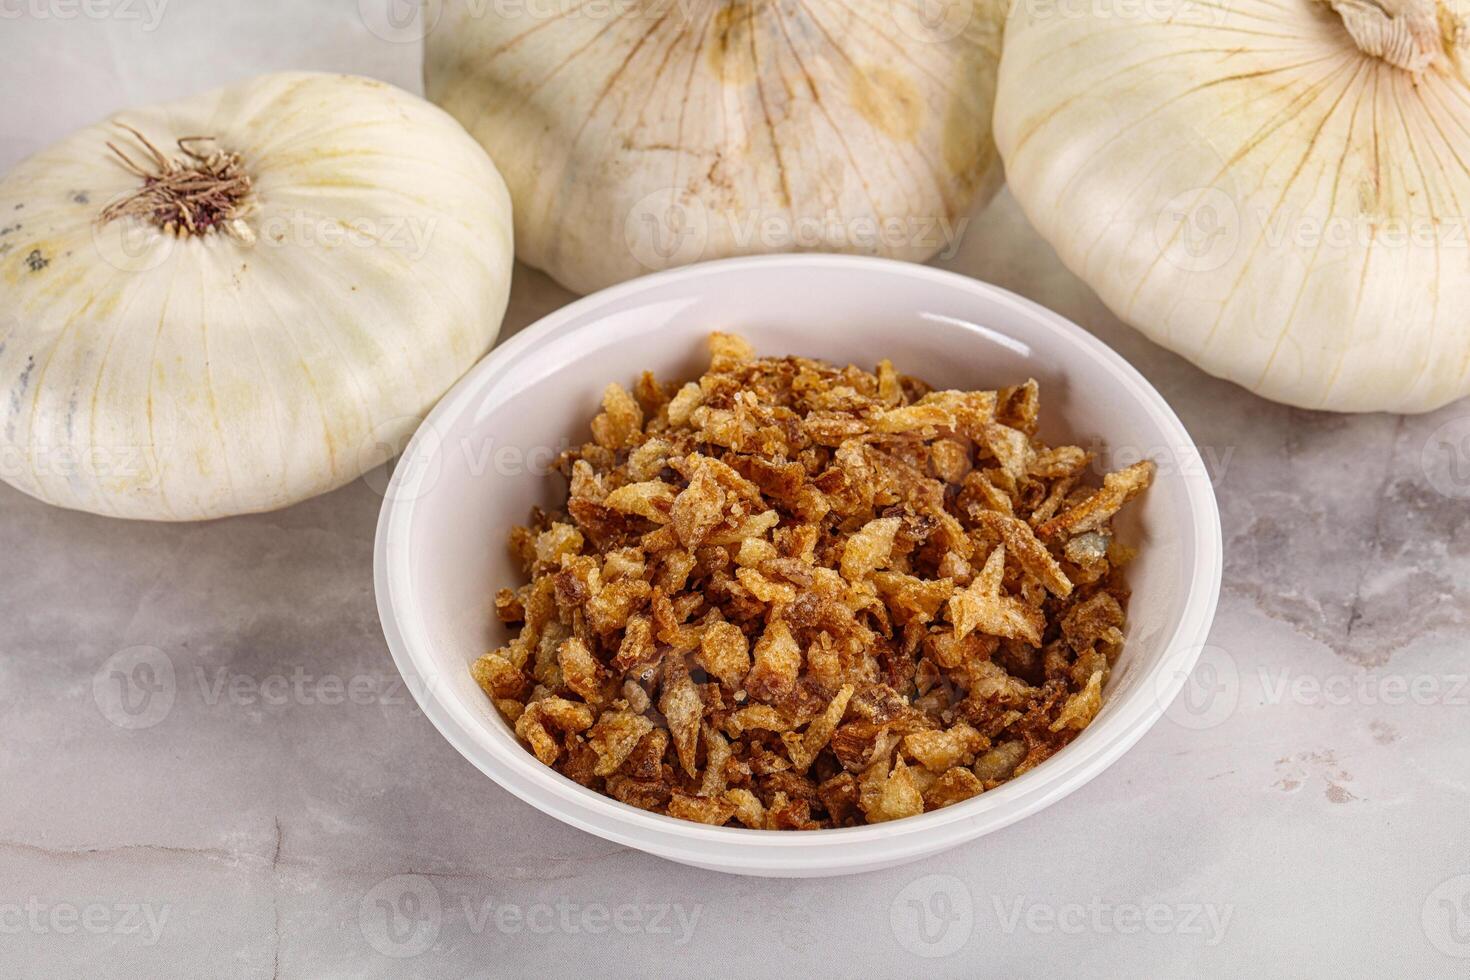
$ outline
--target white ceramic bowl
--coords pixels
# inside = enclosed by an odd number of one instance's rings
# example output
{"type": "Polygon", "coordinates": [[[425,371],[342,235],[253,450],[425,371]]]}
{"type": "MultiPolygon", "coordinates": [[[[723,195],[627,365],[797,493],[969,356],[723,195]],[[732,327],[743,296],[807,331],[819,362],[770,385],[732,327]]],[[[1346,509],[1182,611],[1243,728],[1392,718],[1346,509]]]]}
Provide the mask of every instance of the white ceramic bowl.
{"type": "Polygon", "coordinates": [[[460,752],[508,791],[560,820],[610,840],[690,865],[736,873],[781,876],[833,875],[891,866],[937,852],[996,830],[1057,801],[1097,775],[1138,740],[1177,695],[1204,642],[1215,608],[1223,563],[1219,519],[1209,478],[1188,433],[1156,391],[1126,362],[1082,329],[1041,307],[991,285],[923,266],[856,257],[791,255],[708,262],[629,282],[575,302],[526,329],[485,358],[437,405],[400,460],[387,491],[376,540],[375,577],[381,621],[394,659],[427,716],[460,752]],[[1125,648],[1095,722],[1050,761],[993,791],[933,813],[875,826],[796,833],[712,827],[644,812],[588,790],[536,761],[470,678],[469,664],[506,638],[491,609],[496,589],[522,581],[506,550],[506,533],[535,506],[563,501],[564,482],[545,466],[554,452],[585,440],[603,388],[612,379],[628,384],[645,368],[666,380],[695,378],[706,364],[704,336],[716,329],[741,333],[763,354],[793,353],[871,367],[881,358],[940,387],[987,388],[1035,377],[1041,382],[1043,437],[1105,447],[1104,465],[1122,465],[1148,454],[1161,464],[1155,485],[1125,511],[1127,538],[1142,551],[1127,573],[1133,590],[1125,648]]]}

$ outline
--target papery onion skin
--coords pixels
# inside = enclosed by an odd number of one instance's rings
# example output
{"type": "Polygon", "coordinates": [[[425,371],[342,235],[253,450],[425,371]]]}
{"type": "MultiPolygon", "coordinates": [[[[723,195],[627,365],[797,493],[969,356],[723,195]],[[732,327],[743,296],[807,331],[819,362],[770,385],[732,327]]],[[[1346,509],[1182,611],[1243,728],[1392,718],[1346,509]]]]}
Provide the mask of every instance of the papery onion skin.
{"type": "Polygon", "coordinates": [[[1206,370],[1271,399],[1315,410],[1425,412],[1470,393],[1470,240],[1470,91],[1462,74],[1463,4],[1439,6],[1444,50],[1399,52],[1403,64],[1430,64],[1418,75],[1360,50],[1333,7],[1317,2],[1182,0],[1132,5],[1103,1],[1092,4],[1017,3],[1008,19],[994,128],[1011,189],[1036,228],[1118,316],[1206,370]]]}
{"type": "Polygon", "coordinates": [[[530,3],[488,10],[470,0],[444,0],[429,5],[425,61],[426,91],[490,149],[507,181],[517,210],[517,254],[574,291],[587,292],[662,268],[733,255],[802,250],[859,252],[920,261],[955,245],[971,210],[988,200],[999,185],[999,161],[989,133],[1003,0],[963,0],[943,5],[926,21],[924,0],[643,0],[599,5],[530,3]]]}
{"type": "Polygon", "coordinates": [[[18,165],[0,184],[0,439],[6,483],[58,506],[125,518],[196,520],[279,508],[345,484],[400,450],[420,417],[494,343],[506,305],[513,257],[509,195],[488,156],[452,119],[427,102],[380,82],[349,76],[283,72],[170,104],[130,110],[76,133],[18,165]],[[108,152],[109,140],[144,158],[120,123],[133,128],[170,155],[180,137],[205,136],[240,156],[252,182],[247,241],[220,231],[178,239],[136,217],[100,222],[102,208],[135,192],[142,183],[108,152]]]}

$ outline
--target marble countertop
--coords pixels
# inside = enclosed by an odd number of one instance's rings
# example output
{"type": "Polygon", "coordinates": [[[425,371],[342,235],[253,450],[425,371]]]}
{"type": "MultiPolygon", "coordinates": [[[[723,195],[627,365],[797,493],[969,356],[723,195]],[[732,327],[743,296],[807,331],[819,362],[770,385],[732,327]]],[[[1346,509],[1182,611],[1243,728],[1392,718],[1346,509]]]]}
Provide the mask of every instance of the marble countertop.
{"type": "MultiPolygon", "coordinates": [[[[1209,647],[1183,698],[1116,766],[1062,802],[1010,828],[911,867],[843,879],[784,881],[734,878],[677,866],[580,833],[518,802],[480,774],[435,732],[400,684],[379,629],[372,592],[371,549],[381,481],[369,479],[279,513],[178,527],[120,522],[48,508],[0,485],[0,975],[32,977],[441,977],[641,975],[1232,976],[1464,976],[1470,968],[1470,484],[1431,447],[1470,427],[1470,406],[1417,417],[1321,415],[1270,404],[1202,373],[1123,326],[1056,259],[1005,194],[974,220],[959,252],[941,263],[1037,299],[1095,332],[1151,378],[1198,439],[1217,483],[1227,548],[1224,589],[1209,647]]],[[[27,0],[0,6],[0,168],[109,111],[279,67],[353,70],[418,90],[419,48],[376,38],[353,1],[27,0]]],[[[507,333],[571,298],[540,274],[518,268],[507,333]]]]}

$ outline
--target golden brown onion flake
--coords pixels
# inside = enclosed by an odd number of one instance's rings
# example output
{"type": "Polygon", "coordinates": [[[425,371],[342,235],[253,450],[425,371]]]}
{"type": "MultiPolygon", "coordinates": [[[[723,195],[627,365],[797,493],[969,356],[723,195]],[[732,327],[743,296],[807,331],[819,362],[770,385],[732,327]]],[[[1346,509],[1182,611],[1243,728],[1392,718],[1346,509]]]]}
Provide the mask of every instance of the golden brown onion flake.
{"type": "Polygon", "coordinates": [[[1153,463],[1142,461],[1088,485],[1089,452],[1037,440],[1040,390],[1034,381],[996,391],[937,391],[881,362],[873,373],[796,357],[759,358],[743,338],[714,334],[710,370],[696,382],[664,385],[645,372],[630,390],[609,384],[588,442],[560,460],[571,489],[565,507],[513,530],[509,545],[529,581],[494,597],[495,612],[515,638],[474,663],[471,674],[536,758],[584,785],[633,806],[703,823],[760,829],[817,829],[900,819],[964,801],[1033,768],[1067,744],[1103,708],[1102,690],[1122,647],[1128,594],[1119,566],[1132,552],[1113,540],[1112,518],[1153,479],[1153,463]]]}

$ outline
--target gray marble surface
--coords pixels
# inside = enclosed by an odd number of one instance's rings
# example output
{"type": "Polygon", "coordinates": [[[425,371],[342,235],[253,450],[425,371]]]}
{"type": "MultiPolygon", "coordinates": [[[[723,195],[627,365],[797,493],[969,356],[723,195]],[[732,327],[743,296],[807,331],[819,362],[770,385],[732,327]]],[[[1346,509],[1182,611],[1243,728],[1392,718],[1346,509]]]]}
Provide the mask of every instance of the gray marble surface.
{"type": "MultiPolygon", "coordinates": [[[[1418,417],[1320,415],[1269,404],[1200,372],[1120,325],[1027,228],[1014,202],[1003,195],[974,224],[949,266],[1036,298],[1094,331],[1142,370],[1176,408],[1213,465],[1227,545],[1224,594],[1204,662],[1183,699],[1122,761],[1063,802],[1006,830],[912,867],[844,879],[777,881],[728,877],[675,866],[570,829],[515,800],[472,768],[430,726],[401,687],[380,633],[372,597],[371,548],[380,481],[366,480],[280,513],[180,527],[125,523],[55,510],[0,488],[0,977],[441,977],[641,975],[1239,976],[1465,976],[1470,970],[1470,556],[1470,456],[1443,457],[1435,447],[1470,430],[1470,406],[1418,417]]],[[[353,2],[20,0],[0,6],[0,167],[108,111],[279,67],[365,72],[417,90],[418,47],[375,38],[353,2]]],[[[539,273],[517,271],[508,332],[569,299],[539,273]]]]}

